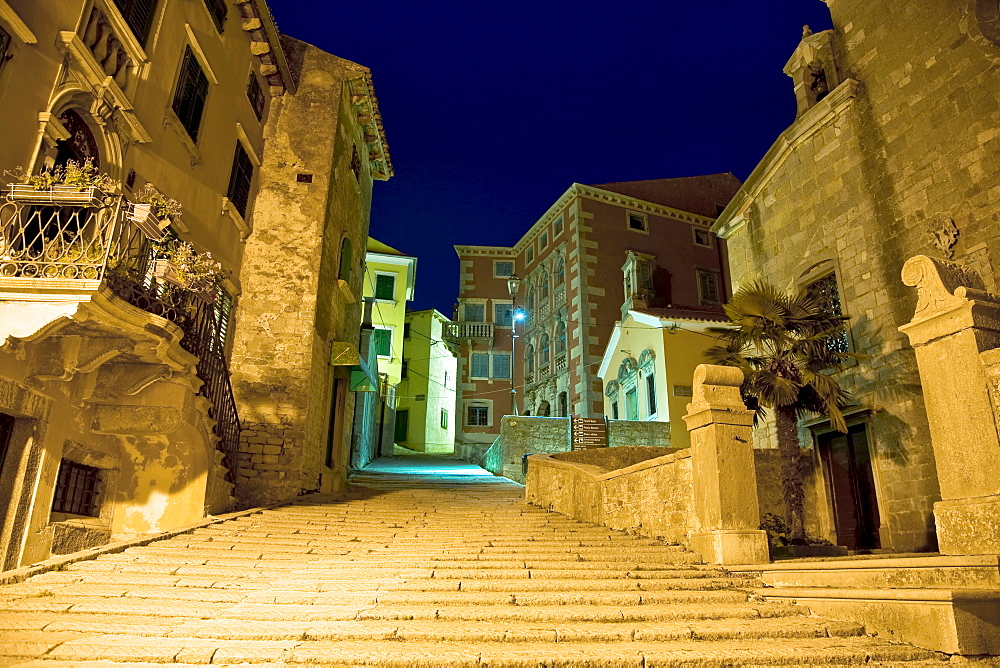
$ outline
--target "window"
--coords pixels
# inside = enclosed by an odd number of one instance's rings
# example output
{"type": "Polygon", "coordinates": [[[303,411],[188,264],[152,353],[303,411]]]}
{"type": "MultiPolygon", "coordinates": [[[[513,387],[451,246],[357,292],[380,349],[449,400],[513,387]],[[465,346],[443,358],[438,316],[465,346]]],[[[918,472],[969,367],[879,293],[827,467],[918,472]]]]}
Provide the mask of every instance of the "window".
{"type": "MultiPolygon", "coordinates": [[[[835,272],[829,274],[806,285],[806,291],[817,300],[824,314],[830,316],[838,317],[844,315],[835,272]]],[[[846,328],[829,337],[826,347],[833,352],[844,353],[849,352],[850,346],[846,328]]]]}
{"type": "Polygon", "coordinates": [[[630,230],[648,231],[646,215],[633,212],[628,212],[628,225],[630,230]]]}
{"type": "Polygon", "coordinates": [[[486,406],[471,405],[467,407],[467,424],[470,426],[489,426],[489,407],[486,406]]]}
{"type": "Polygon", "coordinates": [[[525,259],[526,264],[532,263],[534,259],[534,246],[529,246],[526,251],[526,261],[525,259]]]}
{"type": "Polygon", "coordinates": [[[652,262],[645,259],[641,259],[636,262],[637,278],[637,286],[640,292],[652,292],[653,288],[652,267],[652,262]]]}
{"type": "Polygon", "coordinates": [[[540,280],[540,296],[542,300],[547,300],[549,296],[549,280],[547,275],[543,275],[540,280]]]}
{"type": "Polygon", "coordinates": [[[114,0],[115,4],[121,12],[127,24],[140,43],[144,46],[148,37],[157,0],[114,0]]]}
{"type": "Polygon", "coordinates": [[[350,239],[346,237],[342,240],[340,258],[340,264],[338,278],[341,280],[348,281],[350,280],[352,256],[352,248],[350,239]]]}
{"type": "Polygon", "coordinates": [[[225,346],[227,342],[233,304],[232,296],[225,290],[221,288],[216,290],[216,299],[214,304],[213,315],[215,335],[212,345],[213,351],[220,355],[224,355],[225,346]]]}
{"type": "Polygon", "coordinates": [[[559,258],[556,265],[555,278],[555,287],[557,288],[565,283],[565,263],[563,259],[559,258]]]}
{"type": "Polygon", "coordinates": [[[471,378],[489,378],[490,372],[490,355],[486,353],[472,353],[471,358],[471,378]]]}
{"type": "Polygon", "coordinates": [[[543,232],[539,237],[538,246],[540,252],[546,248],[548,244],[548,236],[547,232],[543,232]]]}
{"type": "Polygon", "coordinates": [[[449,384],[450,376],[448,371],[445,371],[442,385],[447,389],[447,388],[449,384]]]}
{"type": "Polygon", "coordinates": [[[401,365],[400,376],[401,380],[408,378],[408,360],[402,360],[401,365]]]}
{"type": "Polygon", "coordinates": [[[494,277],[507,278],[514,274],[514,263],[511,261],[494,261],[494,277]]]}
{"type": "Polygon", "coordinates": [[[376,328],[373,333],[374,343],[377,355],[387,357],[391,356],[391,351],[392,347],[391,343],[392,333],[392,329],[376,328]]]}
{"type": "Polygon", "coordinates": [[[408,409],[402,409],[397,411],[394,429],[394,441],[399,442],[406,442],[408,439],[408,409]]]}
{"type": "Polygon", "coordinates": [[[186,47],[172,107],[173,110],[193,142],[197,142],[200,124],[208,91],[209,82],[191,48],[186,47]]]}
{"type": "Polygon", "coordinates": [[[627,391],[625,396],[626,404],[626,419],[631,420],[638,420],[638,408],[637,391],[635,387],[627,391]]]}
{"type": "Polygon", "coordinates": [[[69,460],[63,458],[61,462],[54,492],[52,511],[62,513],[95,517],[99,516],[98,495],[99,469],[69,460]]]}
{"type": "Polygon", "coordinates": [[[657,411],[655,385],[655,378],[651,375],[646,375],[647,397],[648,416],[651,417],[656,415],[657,411]]]}
{"type": "Polygon", "coordinates": [[[411,323],[404,323],[403,335],[404,339],[409,339],[410,337],[410,333],[411,323]]]}
{"type": "Polygon", "coordinates": [[[559,215],[555,220],[553,224],[553,236],[556,237],[562,233],[563,229],[563,217],[559,215]]]}
{"type": "Polygon", "coordinates": [[[612,412],[612,419],[619,420],[619,405],[617,401],[613,401],[611,404],[612,412]]]}
{"type": "Polygon", "coordinates": [[[492,354],[492,378],[508,379],[510,378],[511,364],[511,359],[509,354],[492,354]]]}
{"type": "Polygon", "coordinates": [[[712,241],[712,235],[707,229],[693,228],[694,242],[697,245],[711,248],[713,244],[712,241]]]}
{"type": "Polygon", "coordinates": [[[218,31],[222,33],[227,14],[227,9],[226,0],[205,0],[205,4],[212,17],[218,31]]]}
{"type": "Polygon", "coordinates": [[[568,398],[566,392],[560,392],[558,396],[558,409],[557,407],[559,417],[568,417],[568,398]]]}
{"type": "Polygon", "coordinates": [[[242,217],[246,217],[254,166],[247,152],[240,141],[237,141],[230,181],[227,196],[242,217]]]}
{"type": "Polygon", "coordinates": [[[481,303],[464,303],[464,321],[469,322],[485,322],[485,305],[481,303]]]}
{"type": "Polygon", "coordinates": [[[528,290],[526,302],[527,312],[527,317],[529,318],[533,315],[535,307],[535,295],[533,287],[528,290]]]}
{"type": "Polygon", "coordinates": [[[11,43],[11,37],[9,33],[0,26],[0,68],[12,55],[8,53],[11,43]]]}
{"type": "Polygon", "coordinates": [[[441,409],[440,420],[440,427],[447,430],[449,423],[449,415],[447,409],[441,409]]]}
{"type": "Polygon", "coordinates": [[[550,338],[548,334],[543,334],[541,339],[539,357],[539,365],[544,369],[548,367],[550,359],[550,338]]]}
{"type": "Polygon", "coordinates": [[[396,276],[393,274],[376,274],[375,278],[374,295],[376,299],[385,300],[393,300],[394,296],[396,276]]]}
{"type": "Polygon", "coordinates": [[[526,349],[525,356],[526,374],[529,379],[533,378],[535,365],[535,351],[533,345],[529,344],[526,349]]]}
{"type": "Polygon", "coordinates": [[[265,95],[257,77],[253,72],[251,72],[247,88],[247,96],[258,121],[262,120],[266,101],[265,95]]]}
{"type": "Polygon", "coordinates": [[[350,168],[355,177],[356,181],[360,182],[360,170],[361,164],[360,160],[356,146],[352,146],[352,155],[350,163],[350,168]]]}
{"type": "Polygon", "coordinates": [[[698,270],[697,272],[699,295],[700,301],[704,303],[719,303],[720,300],[718,282],[718,273],[710,270],[698,270]]]}
{"type": "Polygon", "coordinates": [[[513,322],[513,305],[509,303],[498,303],[494,302],[494,322],[496,326],[511,327],[513,322]]]}
{"type": "Polygon", "coordinates": [[[3,471],[3,466],[13,433],[15,418],[12,416],[4,413],[0,413],[0,471],[3,471]]]}
{"type": "Polygon", "coordinates": [[[566,349],[567,336],[566,333],[566,326],[565,322],[560,322],[557,327],[556,332],[556,341],[555,348],[557,354],[565,353],[566,349]]]}

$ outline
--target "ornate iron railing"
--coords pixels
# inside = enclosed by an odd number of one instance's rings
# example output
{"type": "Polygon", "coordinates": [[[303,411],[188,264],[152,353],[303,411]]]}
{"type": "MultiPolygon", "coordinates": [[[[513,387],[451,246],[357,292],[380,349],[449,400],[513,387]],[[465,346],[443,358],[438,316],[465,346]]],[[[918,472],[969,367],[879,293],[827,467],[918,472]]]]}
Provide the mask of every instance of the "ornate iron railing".
{"type": "Polygon", "coordinates": [[[157,253],[152,241],[127,215],[130,208],[124,197],[90,189],[79,190],[68,188],[40,191],[26,185],[12,185],[0,210],[0,278],[66,287],[66,281],[87,281],[86,287],[96,289],[102,282],[118,297],[138,308],[169,320],[183,329],[182,347],[198,357],[197,373],[203,383],[199,393],[210,401],[209,417],[215,422],[214,430],[230,483],[235,481],[240,425],[223,348],[224,342],[221,320],[214,303],[192,292],[160,281],[152,271],[157,253]]]}

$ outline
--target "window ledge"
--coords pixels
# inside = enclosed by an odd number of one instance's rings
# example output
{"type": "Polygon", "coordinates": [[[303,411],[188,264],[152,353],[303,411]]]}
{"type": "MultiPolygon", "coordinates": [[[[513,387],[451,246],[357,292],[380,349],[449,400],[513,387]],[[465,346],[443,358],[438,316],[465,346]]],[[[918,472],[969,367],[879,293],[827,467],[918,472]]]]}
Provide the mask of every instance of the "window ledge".
{"type": "Polygon", "coordinates": [[[357,299],[350,287],[348,281],[341,279],[337,279],[337,287],[342,299],[344,303],[351,304],[356,303],[357,299]]]}
{"type": "Polygon", "coordinates": [[[200,163],[202,157],[200,151],[195,143],[191,138],[181,121],[174,111],[171,105],[168,105],[164,114],[163,126],[168,126],[174,131],[181,143],[188,152],[190,156],[190,163],[193,168],[200,163]]]}
{"type": "Polygon", "coordinates": [[[222,197],[222,215],[228,215],[240,233],[241,241],[246,241],[252,231],[246,221],[233,204],[228,197],[222,197]]]}

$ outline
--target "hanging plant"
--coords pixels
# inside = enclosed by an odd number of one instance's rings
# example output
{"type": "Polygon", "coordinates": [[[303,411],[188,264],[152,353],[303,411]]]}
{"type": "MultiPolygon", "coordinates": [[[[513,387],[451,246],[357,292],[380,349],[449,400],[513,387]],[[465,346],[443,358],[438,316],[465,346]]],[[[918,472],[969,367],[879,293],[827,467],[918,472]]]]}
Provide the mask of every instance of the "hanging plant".
{"type": "Polygon", "coordinates": [[[135,195],[136,201],[131,203],[130,210],[130,219],[150,238],[158,241],[164,238],[165,231],[170,223],[179,219],[182,214],[182,207],[178,201],[165,196],[150,183],[146,183],[135,195]]]}
{"type": "Polygon", "coordinates": [[[154,243],[155,260],[153,276],[181,288],[198,294],[203,298],[213,297],[217,287],[225,277],[221,264],[214,260],[210,252],[197,253],[190,243],[171,238],[163,242],[154,243]]]}

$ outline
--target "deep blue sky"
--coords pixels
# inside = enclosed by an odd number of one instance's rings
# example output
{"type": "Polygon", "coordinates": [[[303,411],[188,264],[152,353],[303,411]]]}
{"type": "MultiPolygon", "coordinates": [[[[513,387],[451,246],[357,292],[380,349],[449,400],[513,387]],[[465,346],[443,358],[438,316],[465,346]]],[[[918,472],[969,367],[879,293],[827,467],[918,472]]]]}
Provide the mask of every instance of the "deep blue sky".
{"type": "Polygon", "coordinates": [[[642,2],[371,3],[289,0],[269,0],[281,31],[371,68],[396,176],[375,186],[370,235],[418,259],[414,309],[437,308],[450,317],[458,286],[458,264],[453,244],[512,245],[574,181],[586,184],[683,176],[730,171],[744,179],[777,136],[793,120],[795,107],[791,81],[780,71],[799,41],[803,23],[817,31],[831,27],[828,10],[821,0],[784,0],[695,2],[660,0],[646,8],[642,2]]]}

